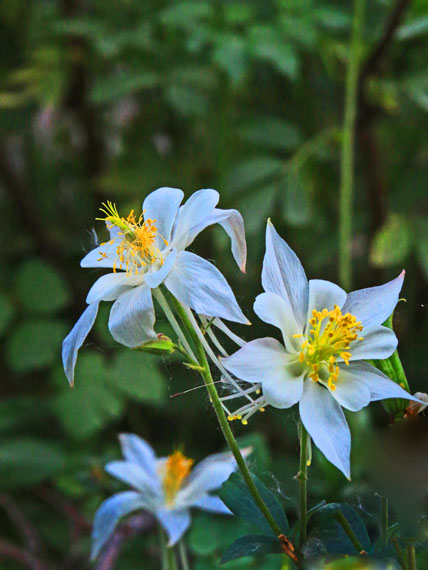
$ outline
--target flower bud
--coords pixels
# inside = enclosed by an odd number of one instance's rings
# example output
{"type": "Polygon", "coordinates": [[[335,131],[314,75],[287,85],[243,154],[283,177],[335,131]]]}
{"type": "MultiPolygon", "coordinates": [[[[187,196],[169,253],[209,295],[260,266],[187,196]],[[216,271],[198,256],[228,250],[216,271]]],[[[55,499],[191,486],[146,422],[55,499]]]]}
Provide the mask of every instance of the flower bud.
{"type": "Polygon", "coordinates": [[[176,348],[176,346],[172,340],[168,337],[162,333],[157,335],[157,339],[146,342],[139,346],[134,349],[135,350],[146,352],[153,354],[170,354],[174,352],[176,348]]]}

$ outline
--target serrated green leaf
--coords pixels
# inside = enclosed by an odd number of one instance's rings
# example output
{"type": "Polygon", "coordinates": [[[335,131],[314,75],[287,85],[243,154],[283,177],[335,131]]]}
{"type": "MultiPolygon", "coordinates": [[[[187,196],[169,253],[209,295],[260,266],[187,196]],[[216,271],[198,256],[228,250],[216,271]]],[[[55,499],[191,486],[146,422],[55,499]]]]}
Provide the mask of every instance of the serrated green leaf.
{"type": "Polygon", "coordinates": [[[29,437],[20,439],[8,439],[8,441],[0,444],[0,487],[3,489],[12,489],[21,488],[33,485],[54,475],[60,471],[65,466],[65,455],[55,444],[29,437]]]}
{"type": "Polygon", "coordinates": [[[228,548],[221,558],[221,563],[223,564],[235,559],[247,556],[252,556],[260,554],[279,554],[284,553],[277,538],[271,536],[259,535],[248,535],[240,538],[228,547],[228,548]]]}
{"type": "Polygon", "coordinates": [[[70,303],[71,297],[70,288],[55,267],[43,260],[36,258],[24,262],[17,271],[15,287],[18,299],[23,308],[27,311],[33,313],[50,313],[58,311],[64,308],[70,303]]]}
{"type": "Polygon", "coordinates": [[[63,321],[55,320],[34,320],[28,321],[16,328],[8,340],[6,351],[8,363],[11,369],[17,372],[22,373],[44,368],[52,364],[55,360],[59,361],[60,357],[61,344],[68,331],[68,327],[63,321]]]}
{"type": "MultiPolygon", "coordinates": [[[[273,532],[259,508],[254,501],[240,473],[234,472],[222,486],[219,495],[228,508],[237,516],[265,534],[272,535],[273,532]]],[[[274,519],[285,534],[288,529],[288,521],[281,505],[273,492],[266,487],[253,473],[252,476],[256,486],[274,519]]]]}

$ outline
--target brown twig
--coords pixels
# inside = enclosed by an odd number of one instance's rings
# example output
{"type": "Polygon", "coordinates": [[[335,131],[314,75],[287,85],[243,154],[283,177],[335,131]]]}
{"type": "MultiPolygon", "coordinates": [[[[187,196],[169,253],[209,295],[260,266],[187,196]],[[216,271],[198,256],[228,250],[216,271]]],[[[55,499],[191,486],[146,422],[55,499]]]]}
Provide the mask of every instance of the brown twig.
{"type": "Polygon", "coordinates": [[[24,549],[22,549],[11,543],[0,538],[0,559],[4,558],[13,560],[24,565],[31,570],[52,570],[52,567],[48,565],[32,553],[24,549]]]}
{"type": "Polygon", "coordinates": [[[102,551],[95,566],[95,570],[112,570],[119,556],[125,542],[136,535],[152,529],[155,523],[154,518],[148,513],[143,513],[134,516],[118,527],[102,551]]]}
{"type": "Polygon", "coordinates": [[[12,498],[5,494],[0,494],[0,505],[6,513],[11,522],[16,526],[27,545],[30,552],[35,552],[41,549],[41,543],[37,532],[33,524],[25,515],[12,498]]]}

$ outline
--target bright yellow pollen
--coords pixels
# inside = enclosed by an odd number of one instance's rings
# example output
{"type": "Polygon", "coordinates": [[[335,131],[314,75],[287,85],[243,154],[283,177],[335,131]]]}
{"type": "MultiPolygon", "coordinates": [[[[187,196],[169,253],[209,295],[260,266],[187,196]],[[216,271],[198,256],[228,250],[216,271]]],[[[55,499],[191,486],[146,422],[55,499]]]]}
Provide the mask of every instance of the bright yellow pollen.
{"type": "Polygon", "coordinates": [[[180,451],[176,451],[167,458],[164,470],[163,479],[163,486],[167,505],[168,504],[172,504],[178,492],[181,488],[185,479],[186,479],[190,472],[194,461],[184,456],[180,451]]]}
{"type": "MultiPolygon", "coordinates": [[[[156,225],[156,220],[149,219],[144,220],[143,211],[137,219],[133,209],[126,218],[120,216],[116,205],[109,201],[103,204],[101,211],[106,216],[96,219],[106,221],[109,229],[115,227],[119,229],[116,240],[111,240],[111,244],[116,243],[116,258],[113,265],[113,271],[121,270],[125,271],[128,275],[136,274],[148,264],[151,264],[158,260],[162,266],[163,261],[158,248],[155,244],[156,237],[159,236],[156,225]]],[[[107,254],[100,251],[100,259],[105,258],[107,254]]],[[[168,245],[166,240],[162,238],[166,245],[168,245]]]]}
{"type": "Polygon", "coordinates": [[[294,335],[295,338],[305,337],[299,355],[299,362],[305,362],[310,369],[309,377],[315,382],[319,382],[321,372],[326,369],[329,374],[327,385],[333,392],[336,388],[335,384],[339,375],[339,367],[335,364],[338,356],[348,365],[352,355],[349,350],[352,342],[364,340],[359,334],[363,329],[361,322],[357,320],[355,316],[349,313],[343,314],[336,304],[334,310],[328,311],[325,307],[322,311],[312,310],[312,316],[309,320],[311,327],[308,334],[302,335],[294,335]]]}

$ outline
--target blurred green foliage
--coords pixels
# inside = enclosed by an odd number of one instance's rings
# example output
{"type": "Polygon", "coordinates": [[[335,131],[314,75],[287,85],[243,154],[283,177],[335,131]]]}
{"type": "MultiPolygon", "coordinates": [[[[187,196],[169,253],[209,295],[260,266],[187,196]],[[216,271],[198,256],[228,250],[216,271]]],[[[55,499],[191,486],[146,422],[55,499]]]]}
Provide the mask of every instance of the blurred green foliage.
{"type": "MultiPolygon", "coordinates": [[[[245,219],[249,249],[248,273],[241,277],[230,254],[228,239],[218,227],[204,232],[193,246],[206,257],[214,259],[233,287],[254,327],[237,331],[248,339],[273,332],[259,323],[250,309],[259,291],[266,218],[271,216],[278,230],[302,258],[309,276],[337,280],[337,244],[338,178],[344,80],[353,4],[330,0],[161,0],[105,2],[98,0],[17,0],[0,4],[0,212],[1,257],[0,322],[2,370],[0,413],[0,487],[37,529],[38,540],[33,544],[10,508],[0,510],[1,539],[18,546],[18,550],[44,559],[49,568],[88,568],[89,522],[101,500],[118,487],[101,469],[106,460],[119,456],[116,434],[132,430],[151,442],[160,454],[184,443],[187,454],[199,458],[220,449],[223,443],[203,389],[171,397],[199,385],[197,374],[182,368],[174,358],[161,359],[118,347],[106,331],[108,309],[104,306],[79,360],[74,391],[67,386],[60,362],[60,342],[83,309],[85,294],[99,272],[79,269],[79,260],[95,243],[91,229],[102,200],[115,200],[121,211],[139,207],[145,194],[164,184],[190,191],[212,186],[221,192],[221,208],[239,208],[245,219]]],[[[412,391],[424,390],[426,373],[428,250],[428,78],[426,56],[428,45],[428,5],[425,0],[411,2],[377,1],[368,3],[364,29],[363,63],[359,84],[353,259],[356,288],[382,283],[406,267],[407,277],[403,295],[408,301],[397,308],[395,326],[412,391]]],[[[379,405],[350,417],[353,434],[353,482],[349,483],[316,452],[310,472],[310,503],[344,498],[358,508],[371,533],[378,533],[378,513],[379,503],[359,461],[373,425],[384,425],[389,421],[379,405]]],[[[252,436],[256,450],[253,466],[271,488],[280,489],[290,522],[295,522],[297,447],[295,415],[275,410],[254,419],[246,429],[236,425],[236,435],[252,436]]],[[[219,556],[232,541],[246,532],[234,521],[198,514],[187,539],[195,570],[218,569],[219,556]]],[[[126,543],[118,568],[136,568],[145,552],[145,568],[158,568],[157,544],[149,533],[126,543]]],[[[232,560],[225,568],[280,569],[278,558],[232,560]]],[[[0,569],[27,567],[0,550],[0,569]]],[[[160,319],[157,332],[169,333],[167,324],[160,319]]],[[[428,559],[420,553],[421,568],[428,559]]],[[[104,237],[102,223],[95,228],[104,237]]]]}

